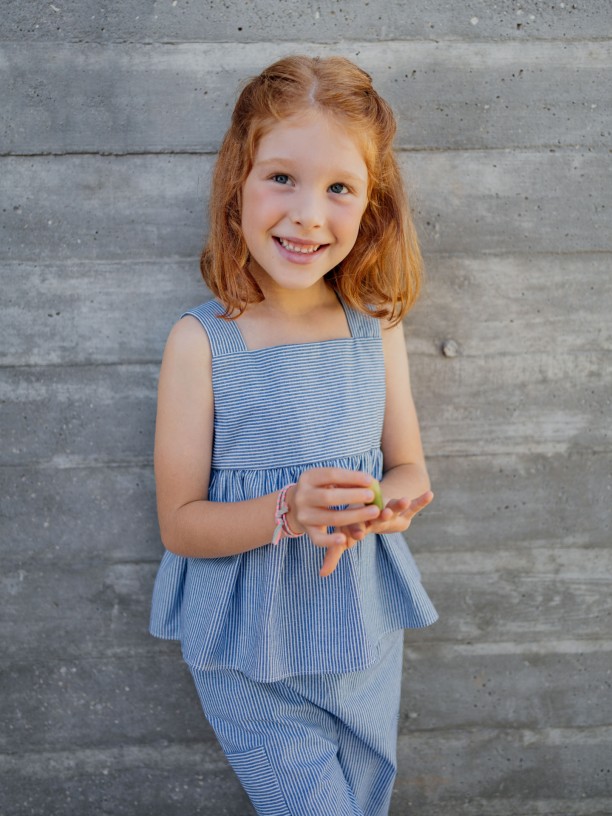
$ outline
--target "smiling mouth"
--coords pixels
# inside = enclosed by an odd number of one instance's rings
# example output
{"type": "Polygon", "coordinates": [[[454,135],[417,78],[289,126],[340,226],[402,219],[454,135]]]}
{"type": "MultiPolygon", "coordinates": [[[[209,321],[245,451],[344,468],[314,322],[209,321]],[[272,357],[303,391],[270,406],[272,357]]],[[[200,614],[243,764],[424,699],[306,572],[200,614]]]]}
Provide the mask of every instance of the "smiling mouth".
{"type": "Polygon", "coordinates": [[[308,244],[304,245],[300,244],[295,244],[275,235],[275,240],[284,248],[289,251],[305,255],[312,254],[317,251],[323,246],[328,246],[324,244],[308,244]]]}

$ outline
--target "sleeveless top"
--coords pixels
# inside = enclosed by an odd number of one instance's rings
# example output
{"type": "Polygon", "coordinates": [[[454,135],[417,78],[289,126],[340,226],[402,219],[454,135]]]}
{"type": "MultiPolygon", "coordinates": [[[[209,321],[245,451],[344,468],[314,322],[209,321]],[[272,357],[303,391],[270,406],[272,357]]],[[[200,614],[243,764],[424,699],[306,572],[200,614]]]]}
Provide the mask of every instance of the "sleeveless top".
{"type": "MultiPolygon", "coordinates": [[[[166,550],[154,584],[150,631],[156,637],[181,640],[184,660],[195,669],[234,668],[259,681],[270,682],[297,674],[350,672],[368,667],[378,659],[378,644],[383,635],[394,630],[428,626],[438,617],[421,583],[418,570],[402,534],[369,535],[343,554],[335,571],[325,579],[319,576],[325,550],[315,547],[306,535],[267,545],[237,555],[209,558],[181,557],[166,550]]],[[[224,309],[215,299],[184,313],[197,317],[207,334],[212,348],[212,377],[214,397],[214,437],[208,501],[236,502],[272,493],[295,481],[306,468],[332,466],[366,471],[378,479],[383,478],[380,446],[385,404],[385,373],[380,321],[343,305],[351,338],[248,350],[236,322],[218,318],[224,309]]]]}

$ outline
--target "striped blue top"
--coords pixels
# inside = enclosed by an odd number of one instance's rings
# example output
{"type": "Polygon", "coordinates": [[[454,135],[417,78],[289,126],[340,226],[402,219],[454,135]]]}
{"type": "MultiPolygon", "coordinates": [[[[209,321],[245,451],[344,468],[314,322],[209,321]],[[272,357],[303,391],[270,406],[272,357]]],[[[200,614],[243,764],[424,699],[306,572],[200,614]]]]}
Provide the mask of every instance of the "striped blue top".
{"type": "MultiPolygon", "coordinates": [[[[389,631],[427,626],[437,619],[436,611],[422,586],[418,569],[401,533],[368,536],[343,555],[335,572],[323,579],[319,575],[325,550],[315,547],[306,535],[232,556],[212,558],[188,558],[165,552],[154,586],[150,631],[157,637],[181,640],[184,659],[193,668],[234,668],[259,681],[273,681],[296,674],[356,671],[376,662],[380,638],[389,631]]],[[[214,398],[214,439],[208,499],[212,501],[242,501],[277,491],[311,467],[334,466],[365,471],[380,479],[384,468],[380,446],[385,404],[385,374],[380,322],[344,305],[351,338],[248,350],[236,322],[218,319],[224,308],[213,300],[184,313],[197,317],[207,334],[212,348],[212,374],[214,398]]]]}

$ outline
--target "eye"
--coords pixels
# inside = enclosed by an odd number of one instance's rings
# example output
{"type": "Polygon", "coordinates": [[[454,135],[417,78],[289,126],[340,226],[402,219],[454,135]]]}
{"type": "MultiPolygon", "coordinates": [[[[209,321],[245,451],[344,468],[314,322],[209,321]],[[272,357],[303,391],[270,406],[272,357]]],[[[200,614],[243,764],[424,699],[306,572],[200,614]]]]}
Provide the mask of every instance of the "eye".
{"type": "Polygon", "coordinates": [[[286,174],[275,174],[271,176],[272,180],[279,184],[286,185],[290,182],[289,176],[286,174]]]}
{"type": "Polygon", "coordinates": [[[335,194],[347,194],[349,191],[347,187],[343,184],[338,182],[333,184],[329,186],[330,191],[335,194]]]}

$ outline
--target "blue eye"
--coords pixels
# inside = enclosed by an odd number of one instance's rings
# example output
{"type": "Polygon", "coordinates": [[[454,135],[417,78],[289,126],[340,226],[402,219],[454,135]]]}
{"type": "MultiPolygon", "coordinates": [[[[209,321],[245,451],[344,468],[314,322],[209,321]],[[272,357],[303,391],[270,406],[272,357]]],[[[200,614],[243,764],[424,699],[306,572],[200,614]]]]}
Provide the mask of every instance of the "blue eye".
{"type": "Polygon", "coordinates": [[[288,184],[289,180],[289,176],[285,174],[275,174],[270,178],[276,182],[280,184],[288,184]]]}
{"type": "Polygon", "coordinates": [[[348,193],[348,189],[345,184],[339,183],[333,183],[329,188],[332,193],[339,194],[348,193]]]}

